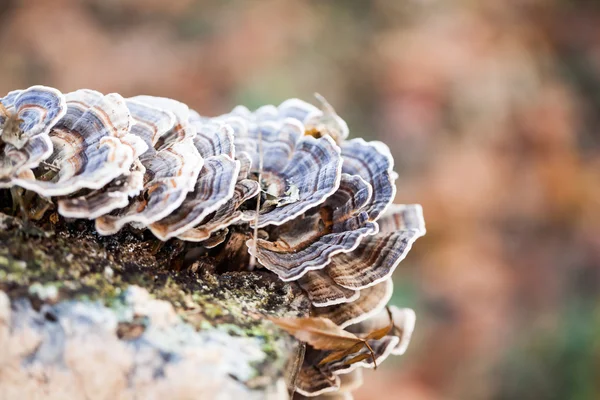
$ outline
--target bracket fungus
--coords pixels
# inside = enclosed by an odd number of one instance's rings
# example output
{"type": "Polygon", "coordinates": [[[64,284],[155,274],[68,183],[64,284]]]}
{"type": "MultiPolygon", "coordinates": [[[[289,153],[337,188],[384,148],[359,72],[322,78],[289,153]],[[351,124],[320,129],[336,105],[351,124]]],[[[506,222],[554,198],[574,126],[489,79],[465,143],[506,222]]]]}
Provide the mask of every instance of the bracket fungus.
{"type": "Polygon", "coordinates": [[[49,136],[50,131],[54,126],[65,114],[67,110],[65,96],[56,89],[42,86],[34,86],[27,89],[12,91],[0,100],[0,188],[14,186],[12,180],[18,178],[20,174],[26,174],[31,169],[35,168],[53,154],[53,144],[49,136]]]}
{"type": "Polygon", "coordinates": [[[66,113],[50,131],[49,135],[53,145],[53,153],[44,161],[52,166],[50,171],[40,168],[27,178],[20,178],[12,181],[17,185],[46,197],[70,195],[82,189],[101,189],[122,174],[127,174],[134,161],[134,155],[144,153],[146,145],[143,141],[130,133],[132,119],[123,98],[117,94],[104,95],[95,91],[82,89],[65,95],[67,107],[66,113]]]}
{"type": "Polygon", "coordinates": [[[248,242],[249,251],[256,256],[261,264],[275,273],[284,281],[296,280],[308,271],[320,269],[327,265],[335,254],[349,252],[356,248],[364,236],[375,233],[378,226],[368,220],[368,214],[360,210],[370,201],[372,193],[371,186],[360,177],[343,174],[340,185],[337,190],[318,206],[306,211],[302,217],[288,222],[271,230],[270,235],[275,239],[271,240],[256,239],[256,244],[253,239],[248,242]]]}
{"type": "Polygon", "coordinates": [[[252,259],[284,281],[296,283],[312,302],[311,315],[367,345],[343,348],[316,347],[310,343],[295,385],[300,395],[312,397],[355,387],[360,378],[357,367],[374,367],[391,354],[401,354],[405,351],[416,320],[413,310],[392,308],[385,310],[393,289],[391,276],[417,239],[426,233],[421,206],[392,204],[396,194],[394,163],[388,147],[380,142],[368,142],[360,138],[348,140],[349,126],[320,95],[320,108],[298,99],[288,99],[278,106],[268,105],[252,111],[240,105],[228,113],[214,117],[203,117],[178,100],[148,96],[128,98],[84,89],[62,95],[57,89],[35,86],[25,90],[12,92],[0,99],[0,188],[22,188],[49,200],[63,217],[95,220],[95,228],[100,235],[111,235],[130,227],[163,241],[174,239],[193,257],[209,257],[215,267],[251,269],[252,259]]]}
{"type": "Polygon", "coordinates": [[[144,185],[139,196],[131,198],[126,206],[111,213],[96,218],[96,228],[100,234],[107,235],[115,233],[128,224],[146,227],[159,220],[166,217],[179,207],[195,184],[203,164],[203,159],[192,141],[194,128],[187,121],[189,109],[181,103],[168,99],[158,100],[145,96],[127,100],[128,107],[132,113],[135,124],[132,129],[132,133],[143,139],[148,145],[148,150],[140,156],[140,161],[145,169],[143,181],[144,185]],[[159,103],[160,107],[152,104],[159,103]]]}
{"type": "Polygon", "coordinates": [[[252,157],[251,171],[257,175],[260,173],[262,190],[277,202],[265,202],[259,213],[257,226],[261,228],[270,225],[281,225],[303,215],[308,210],[322,203],[337,190],[340,184],[342,161],[339,148],[330,137],[316,138],[304,135],[304,126],[297,121],[290,118],[282,121],[270,121],[248,124],[247,136],[239,138],[236,143],[252,157]]]}
{"type": "Polygon", "coordinates": [[[379,221],[379,233],[366,237],[353,252],[334,257],[325,270],[336,284],[349,289],[360,290],[376,284],[390,277],[397,266],[405,257],[416,240],[425,234],[425,229],[421,205],[392,205],[379,221]]]}

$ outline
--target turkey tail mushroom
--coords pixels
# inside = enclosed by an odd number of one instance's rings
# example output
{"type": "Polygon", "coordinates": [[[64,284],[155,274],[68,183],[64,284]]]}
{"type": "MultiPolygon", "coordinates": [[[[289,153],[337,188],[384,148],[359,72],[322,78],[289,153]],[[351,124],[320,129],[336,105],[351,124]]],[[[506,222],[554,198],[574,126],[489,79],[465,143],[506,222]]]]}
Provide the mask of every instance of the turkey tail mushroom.
{"type": "MultiPolygon", "coordinates": [[[[360,211],[372,196],[372,188],[361,177],[343,174],[341,183],[337,191],[326,199],[321,205],[306,212],[300,221],[292,220],[272,230],[271,235],[274,239],[266,240],[258,240],[255,255],[261,264],[275,273],[284,281],[297,280],[309,271],[323,268],[329,263],[331,258],[336,254],[352,251],[360,242],[363,237],[377,232],[377,225],[368,221],[368,214],[360,211]]],[[[253,239],[248,243],[249,253],[254,253],[253,239]]]]}
{"type": "Polygon", "coordinates": [[[136,123],[131,132],[148,143],[149,149],[138,158],[145,169],[143,180],[143,187],[140,195],[130,199],[126,206],[109,214],[104,215],[96,219],[96,228],[100,234],[107,235],[116,233],[125,225],[130,223],[145,227],[167,216],[181,205],[190,190],[194,187],[204,161],[197,149],[192,142],[195,131],[192,125],[181,120],[189,116],[181,102],[158,101],[149,100],[146,95],[126,101],[136,123]],[[156,103],[167,108],[160,108],[156,103]]]}
{"type": "MultiPolygon", "coordinates": [[[[186,261],[202,256],[214,261],[214,269],[249,268],[251,256],[271,274],[300,287],[308,295],[312,317],[337,332],[337,337],[352,337],[347,348],[326,348],[308,340],[308,349],[295,385],[300,396],[326,399],[351,398],[350,391],[361,383],[360,368],[374,368],[392,354],[404,354],[415,326],[415,314],[411,309],[385,308],[393,293],[392,274],[418,238],[426,233],[421,205],[392,205],[396,193],[394,161],[388,147],[380,142],[367,142],[361,138],[349,139],[348,125],[322,96],[316,95],[320,108],[298,99],[288,99],[277,106],[267,105],[252,111],[242,105],[218,117],[204,117],[177,100],[150,96],[123,97],[84,89],[62,95],[57,89],[37,86],[9,93],[0,99],[0,189],[16,186],[30,190],[29,197],[55,198],[60,216],[94,220],[98,234],[113,235],[127,225],[152,232],[161,242],[174,238],[177,246],[186,250],[186,261]]],[[[47,200],[43,209],[34,215],[43,215],[52,200],[47,200]]]]}
{"type": "Polygon", "coordinates": [[[12,91],[0,100],[0,188],[13,186],[18,184],[16,181],[21,173],[37,167],[53,154],[53,144],[50,138],[50,131],[67,112],[67,106],[65,97],[58,89],[42,86],[34,86],[27,89],[12,91]]]}

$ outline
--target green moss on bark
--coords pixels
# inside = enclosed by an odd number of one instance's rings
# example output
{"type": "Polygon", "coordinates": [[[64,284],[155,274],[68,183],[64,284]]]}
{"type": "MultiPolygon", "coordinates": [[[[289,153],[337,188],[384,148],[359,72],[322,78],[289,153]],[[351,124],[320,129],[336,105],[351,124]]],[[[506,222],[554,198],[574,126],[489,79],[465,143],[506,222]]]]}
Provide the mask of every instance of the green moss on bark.
{"type": "MultiPolygon", "coordinates": [[[[100,301],[106,306],[116,309],[122,305],[122,293],[131,285],[141,286],[157,299],[168,301],[182,319],[197,330],[218,329],[234,336],[248,336],[260,339],[266,358],[256,369],[256,379],[258,383],[288,374],[288,382],[294,374],[300,349],[297,341],[273,325],[265,316],[304,316],[308,314],[309,302],[296,285],[282,282],[269,272],[231,272],[216,274],[207,256],[186,268],[182,268],[185,243],[175,240],[163,243],[144,235],[127,231],[111,237],[98,237],[90,223],[78,221],[72,224],[60,219],[55,225],[48,222],[35,226],[0,213],[0,289],[12,299],[27,297],[35,307],[45,303],[55,303],[67,300],[88,301],[100,301]]],[[[121,329],[125,337],[143,328],[144,321],[128,321],[121,329]]]]}

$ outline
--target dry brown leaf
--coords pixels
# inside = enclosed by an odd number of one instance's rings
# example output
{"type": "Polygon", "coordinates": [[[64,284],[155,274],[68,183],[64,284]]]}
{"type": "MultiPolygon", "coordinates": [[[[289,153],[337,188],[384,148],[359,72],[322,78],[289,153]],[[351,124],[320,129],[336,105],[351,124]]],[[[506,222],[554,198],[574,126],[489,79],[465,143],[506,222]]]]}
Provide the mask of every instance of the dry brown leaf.
{"type": "MultiPolygon", "coordinates": [[[[377,340],[381,339],[388,334],[394,329],[393,320],[390,319],[390,325],[376,330],[370,333],[363,338],[365,342],[361,342],[345,350],[337,351],[331,353],[326,357],[320,361],[319,366],[324,365],[330,362],[340,360],[349,355],[361,350],[363,347],[368,346],[367,341],[370,340],[377,340]]],[[[373,363],[376,369],[376,362],[373,363]]]]}
{"type": "MultiPolygon", "coordinates": [[[[344,330],[329,319],[323,318],[305,317],[307,318],[270,318],[271,321],[294,336],[299,340],[305,342],[317,350],[329,350],[334,352],[318,364],[320,366],[332,361],[340,360],[349,355],[361,350],[363,347],[367,347],[373,360],[375,370],[377,366],[374,353],[366,339],[358,337],[352,333],[344,330]]],[[[381,335],[381,329],[371,333],[375,336],[381,335]]],[[[391,328],[386,327],[386,334],[391,328]]],[[[356,356],[352,360],[362,356],[356,356]]]]}
{"type": "Polygon", "coordinates": [[[323,318],[271,318],[271,321],[294,336],[299,340],[307,343],[317,350],[331,350],[336,351],[345,350],[365,341],[351,333],[344,330],[330,320],[323,318]]]}

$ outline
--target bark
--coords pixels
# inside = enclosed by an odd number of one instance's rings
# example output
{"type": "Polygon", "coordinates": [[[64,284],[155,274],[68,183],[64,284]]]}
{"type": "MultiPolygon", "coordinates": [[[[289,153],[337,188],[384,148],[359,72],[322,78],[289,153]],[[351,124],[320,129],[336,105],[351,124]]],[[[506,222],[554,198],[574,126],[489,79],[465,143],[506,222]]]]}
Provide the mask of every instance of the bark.
{"type": "Polygon", "coordinates": [[[302,357],[303,347],[293,338],[273,325],[265,316],[307,316],[310,304],[297,286],[279,281],[273,274],[262,272],[216,272],[210,258],[200,253],[190,258],[198,261],[188,266],[191,252],[188,244],[175,240],[163,243],[131,230],[109,237],[100,237],[94,232],[93,224],[83,221],[67,222],[53,215],[43,224],[33,225],[0,213],[0,399],[213,399],[287,399],[302,357]]]}

